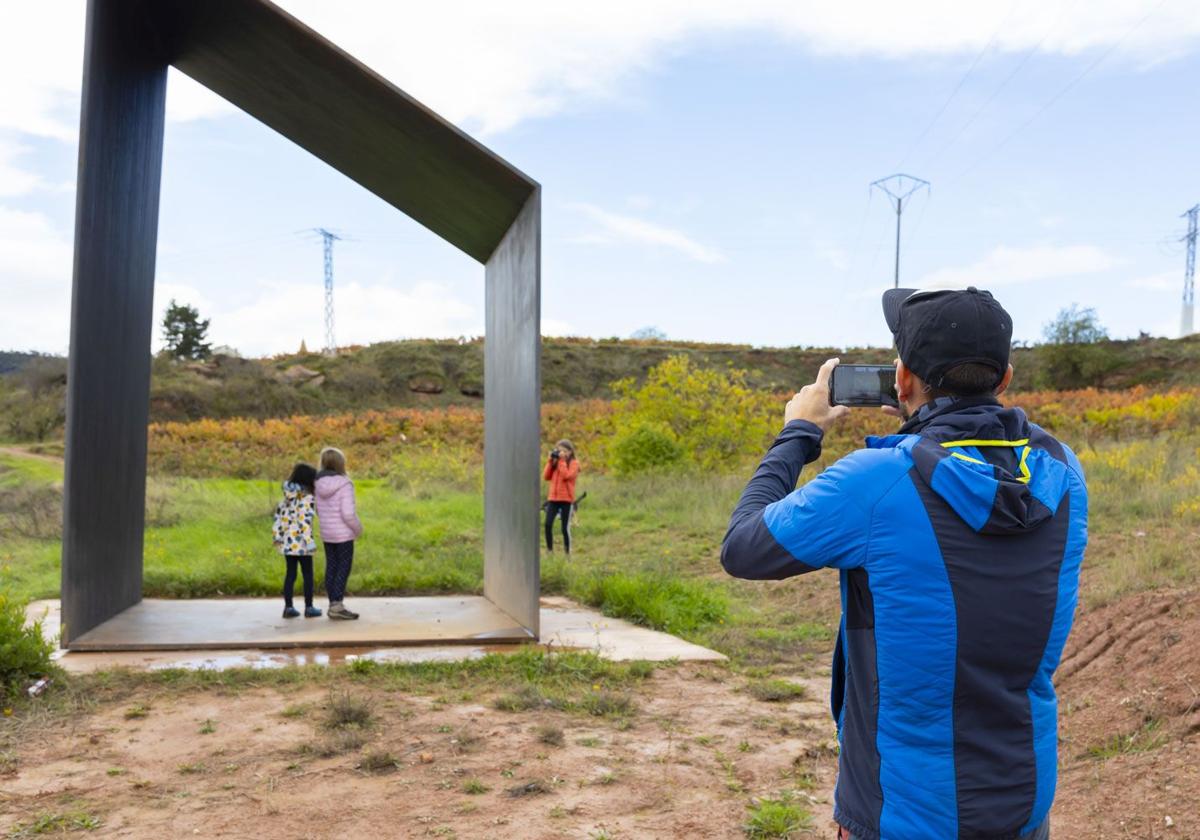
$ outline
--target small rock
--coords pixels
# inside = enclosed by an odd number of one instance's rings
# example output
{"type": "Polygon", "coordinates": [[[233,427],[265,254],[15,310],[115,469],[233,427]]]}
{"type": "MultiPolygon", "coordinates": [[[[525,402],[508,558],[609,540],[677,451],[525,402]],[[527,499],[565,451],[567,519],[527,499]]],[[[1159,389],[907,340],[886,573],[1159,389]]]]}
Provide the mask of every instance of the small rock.
{"type": "Polygon", "coordinates": [[[289,367],[278,375],[279,380],[289,383],[294,384],[306,382],[324,376],[319,372],[298,364],[289,367]]]}
{"type": "Polygon", "coordinates": [[[425,764],[432,763],[434,759],[433,754],[428,752],[423,752],[419,754],[419,758],[420,762],[425,764]]]}
{"type": "Polygon", "coordinates": [[[1174,822],[1170,815],[1165,815],[1164,820],[1165,826],[1169,828],[1174,826],[1174,822]]]}

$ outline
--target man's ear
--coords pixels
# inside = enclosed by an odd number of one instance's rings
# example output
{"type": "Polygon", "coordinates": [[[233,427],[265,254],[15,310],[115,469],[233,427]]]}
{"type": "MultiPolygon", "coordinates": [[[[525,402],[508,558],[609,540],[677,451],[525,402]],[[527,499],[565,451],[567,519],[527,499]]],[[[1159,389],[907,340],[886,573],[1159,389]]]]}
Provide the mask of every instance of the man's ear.
{"type": "Polygon", "coordinates": [[[994,391],[994,395],[998,397],[1004,393],[1008,388],[1014,375],[1014,369],[1010,363],[1000,383],[994,391]]]}
{"type": "Polygon", "coordinates": [[[895,361],[896,371],[896,391],[898,399],[902,403],[907,402],[914,390],[915,385],[914,380],[914,375],[898,357],[895,361]]]}

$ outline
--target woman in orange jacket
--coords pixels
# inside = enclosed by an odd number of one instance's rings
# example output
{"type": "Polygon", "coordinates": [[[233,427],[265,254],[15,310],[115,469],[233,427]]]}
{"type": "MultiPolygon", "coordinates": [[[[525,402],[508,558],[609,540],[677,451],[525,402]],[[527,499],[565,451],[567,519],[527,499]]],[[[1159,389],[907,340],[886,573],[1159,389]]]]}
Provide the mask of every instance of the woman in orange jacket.
{"type": "Polygon", "coordinates": [[[548,551],[553,551],[553,524],[556,516],[561,516],[561,526],[565,553],[570,554],[570,522],[573,503],[575,502],[575,483],[580,470],[580,465],[573,446],[569,440],[564,439],[559,441],[551,452],[544,470],[543,479],[551,483],[546,505],[545,536],[548,551]]]}

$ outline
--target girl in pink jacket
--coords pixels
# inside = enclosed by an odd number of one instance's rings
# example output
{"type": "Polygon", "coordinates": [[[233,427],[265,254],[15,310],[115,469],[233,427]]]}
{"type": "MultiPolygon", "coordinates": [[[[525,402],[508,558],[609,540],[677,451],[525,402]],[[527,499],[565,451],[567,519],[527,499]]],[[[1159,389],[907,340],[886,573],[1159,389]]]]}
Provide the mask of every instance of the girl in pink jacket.
{"type": "Polygon", "coordinates": [[[325,586],[329,604],[327,615],[330,619],[353,620],[360,616],[344,607],[343,600],[353,561],[354,541],[364,530],[356,513],[354,487],[346,473],[345,456],[339,449],[328,447],[320,452],[320,467],[315,484],[316,510],[326,558],[325,586]]]}

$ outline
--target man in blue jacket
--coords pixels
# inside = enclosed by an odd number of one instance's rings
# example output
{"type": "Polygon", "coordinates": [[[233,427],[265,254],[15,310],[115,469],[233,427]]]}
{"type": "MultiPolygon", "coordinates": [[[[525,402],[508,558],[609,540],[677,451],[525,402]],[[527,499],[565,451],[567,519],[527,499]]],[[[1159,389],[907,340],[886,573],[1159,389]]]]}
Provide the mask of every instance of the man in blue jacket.
{"type": "Polygon", "coordinates": [[[834,811],[842,836],[862,840],[999,840],[1047,837],[1056,780],[1057,703],[1052,678],[1071,626],[1087,532],[1087,494],[1082,470],[1072,450],[996,399],[1010,383],[1011,318],[987,291],[888,291],[883,306],[898,352],[896,387],[905,421],[897,434],[872,439],[796,490],[801,467],[819,457],[823,433],[849,410],[829,403],[828,383],[837,359],[825,363],[816,380],[788,402],[784,427],[740,498],[722,548],[722,565],[734,577],[780,579],[832,566],[840,572],[842,615],[833,662],[832,708],[841,748],[834,811]]]}

